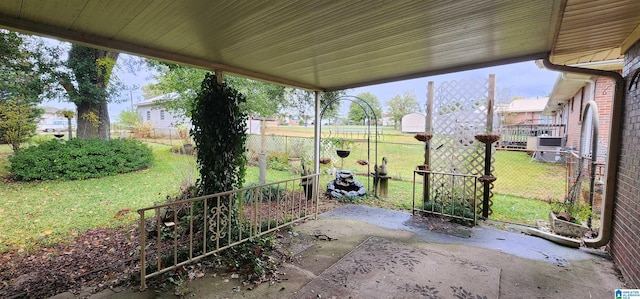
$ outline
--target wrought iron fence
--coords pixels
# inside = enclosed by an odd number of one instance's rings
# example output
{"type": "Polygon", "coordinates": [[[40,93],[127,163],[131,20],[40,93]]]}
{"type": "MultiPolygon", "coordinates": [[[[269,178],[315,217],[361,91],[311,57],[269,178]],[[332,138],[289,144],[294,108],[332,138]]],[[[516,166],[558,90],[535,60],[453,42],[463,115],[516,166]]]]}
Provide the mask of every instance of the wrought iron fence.
{"type": "Polygon", "coordinates": [[[465,174],[460,174],[419,170],[415,170],[413,177],[413,192],[412,197],[413,201],[412,206],[413,212],[419,212],[440,215],[471,222],[475,226],[477,219],[477,210],[480,185],[477,176],[465,174]],[[418,204],[415,203],[418,197],[418,204]]]}
{"type": "Polygon", "coordinates": [[[317,216],[318,208],[317,197],[314,193],[318,182],[318,175],[309,175],[298,178],[183,200],[156,205],[138,210],[139,216],[141,271],[141,291],[147,288],[147,279],[196,261],[248,240],[302,220],[317,216]]]}

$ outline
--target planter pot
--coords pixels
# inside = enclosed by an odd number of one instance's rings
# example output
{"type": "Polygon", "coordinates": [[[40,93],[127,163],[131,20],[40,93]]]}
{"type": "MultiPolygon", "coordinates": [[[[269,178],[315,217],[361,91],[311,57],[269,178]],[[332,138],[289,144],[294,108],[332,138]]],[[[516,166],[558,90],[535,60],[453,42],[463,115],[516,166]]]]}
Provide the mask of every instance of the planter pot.
{"type": "Polygon", "coordinates": [[[296,168],[301,167],[301,158],[299,157],[289,157],[288,159],[288,163],[291,167],[296,168]]]}
{"type": "Polygon", "coordinates": [[[349,156],[350,152],[350,150],[336,150],[336,154],[341,158],[345,158],[349,156]]]}
{"type": "Polygon", "coordinates": [[[554,233],[565,236],[580,238],[582,238],[589,228],[584,225],[562,220],[557,218],[555,214],[551,210],[549,213],[549,219],[551,227],[554,233]]]}
{"type": "MultiPolygon", "coordinates": [[[[425,166],[424,164],[422,165],[417,165],[417,168],[416,169],[420,171],[429,171],[429,169],[426,164],[425,166]]],[[[421,176],[422,176],[426,173],[422,172],[418,172],[417,174],[421,176]]]]}
{"type": "Polygon", "coordinates": [[[186,143],[188,144],[183,144],[183,150],[186,155],[193,155],[194,153],[193,144],[190,144],[186,143]]]}

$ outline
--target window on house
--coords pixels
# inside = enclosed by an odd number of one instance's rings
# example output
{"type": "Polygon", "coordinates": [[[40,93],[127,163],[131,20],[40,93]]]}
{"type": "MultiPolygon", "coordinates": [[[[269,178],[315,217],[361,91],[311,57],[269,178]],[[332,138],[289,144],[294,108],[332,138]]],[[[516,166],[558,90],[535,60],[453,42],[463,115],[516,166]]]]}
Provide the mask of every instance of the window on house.
{"type": "Polygon", "coordinates": [[[146,118],[148,122],[151,118],[150,111],[147,111],[146,114],[146,118]]]}
{"type": "Polygon", "coordinates": [[[164,120],[165,116],[165,112],[164,110],[160,110],[160,119],[163,120],[164,120]]]}

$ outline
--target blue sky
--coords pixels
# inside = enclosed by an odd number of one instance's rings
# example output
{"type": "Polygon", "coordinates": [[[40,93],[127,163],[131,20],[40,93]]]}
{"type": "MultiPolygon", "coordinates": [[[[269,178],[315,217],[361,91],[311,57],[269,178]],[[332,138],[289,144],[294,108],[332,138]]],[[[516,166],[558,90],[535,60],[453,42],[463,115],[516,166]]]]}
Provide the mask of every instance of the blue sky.
{"type": "Polygon", "coordinates": [[[354,95],[363,92],[370,92],[377,96],[382,104],[396,95],[402,94],[406,91],[413,92],[421,103],[426,102],[427,83],[432,80],[437,87],[442,82],[465,79],[484,79],[488,78],[490,74],[495,74],[496,80],[496,88],[499,90],[507,90],[511,98],[516,97],[534,98],[539,97],[544,97],[549,95],[558,76],[559,73],[539,68],[534,61],[523,62],[499,66],[427,77],[390,83],[375,85],[359,88],[353,90],[354,95]]]}
{"type": "MultiPolygon", "coordinates": [[[[533,98],[546,96],[550,93],[559,73],[540,68],[532,61],[524,62],[441,75],[368,86],[349,90],[349,95],[355,95],[365,92],[370,92],[377,96],[383,106],[383,110],[387,111],[386,102],[396,95],[412,92],[423,107],[426,100],[426,86],[429,81],[433,81],[437,87],[441,82],[464,79],[479,79],[488,78],[489,74],[496,74],[496,88],[500,91],[507,91],[509,98],[518,97],[533,98]]],[[[141,87],[153,81],[151,75],[145,71],[139,71],[134,74],[130,73],[126,67],[121,67],[116,70],[117,76],[129,86],[138,86],[122,96],[123,103],[109,104],[110,117],[113,121],[120,112],[131,107],[131,100],[135,103],[143,100],[141,87]]],[[[57,107],[74,108],[73,104],[65,103],[48,102],[43,104],[57,107]]],[[[342,110],[349,109],[343,104],[342,110]]]]}

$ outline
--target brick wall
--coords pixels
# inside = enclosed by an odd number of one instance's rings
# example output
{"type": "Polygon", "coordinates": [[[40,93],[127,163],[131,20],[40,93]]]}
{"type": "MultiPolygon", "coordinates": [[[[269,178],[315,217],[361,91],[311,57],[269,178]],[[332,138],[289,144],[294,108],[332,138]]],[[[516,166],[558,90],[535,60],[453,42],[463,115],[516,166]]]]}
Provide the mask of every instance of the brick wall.
{"type": "MultiPolygon", "coordinates": [[[[613,221],[612,239],[610,245],[613,259],[631,288],[640,288],[640,85],[632,87],[631,91],[627,91],[625,102],[623,108],[623,117],[621,147],[619,154],[620,159],[618,167],[617,179],[618,183],[617,187],[613,221]]],[[[627,81],[627,89],[630,82],[631,76],[635,70],[640,68],[640,42],[637,42],[625,55],[625,63],[623,75],[627,81]]]]}
{"type": "Polygon", "coordinates": [[[582,121],[581,120],[581,101],[583,107],[590,97],[589,93],[589,89],[588,85],[577,91],[573,98],[567,102],[565,109],[565,113],[568,118],[567,124],[567,136],[566,145],[573,148],[579,149],[580,145],[579,143],[580,139],[582,121]],[[582,100],[583,92],[586,99],[582,100]]]}
{"type": "MultiPolygon", "coordinates": [[[[608,141],[610,121],[611,104],[614,93],[614,81],[605,77],[600,77],[595,80],[595,101],[598,107],[599,117],[599,152],[605,152],[608,145],[608,141]]],[[[586,86],[579,90],[565,106],[565,113],[568,117],[567,140],[566,145],[579,149],[579,145],[582,121],[582,114],[588,101],[591,100],[590,89],[589,83],[586,86]],[[584,94],[584,100],[582,98],[584,94]]]]}

